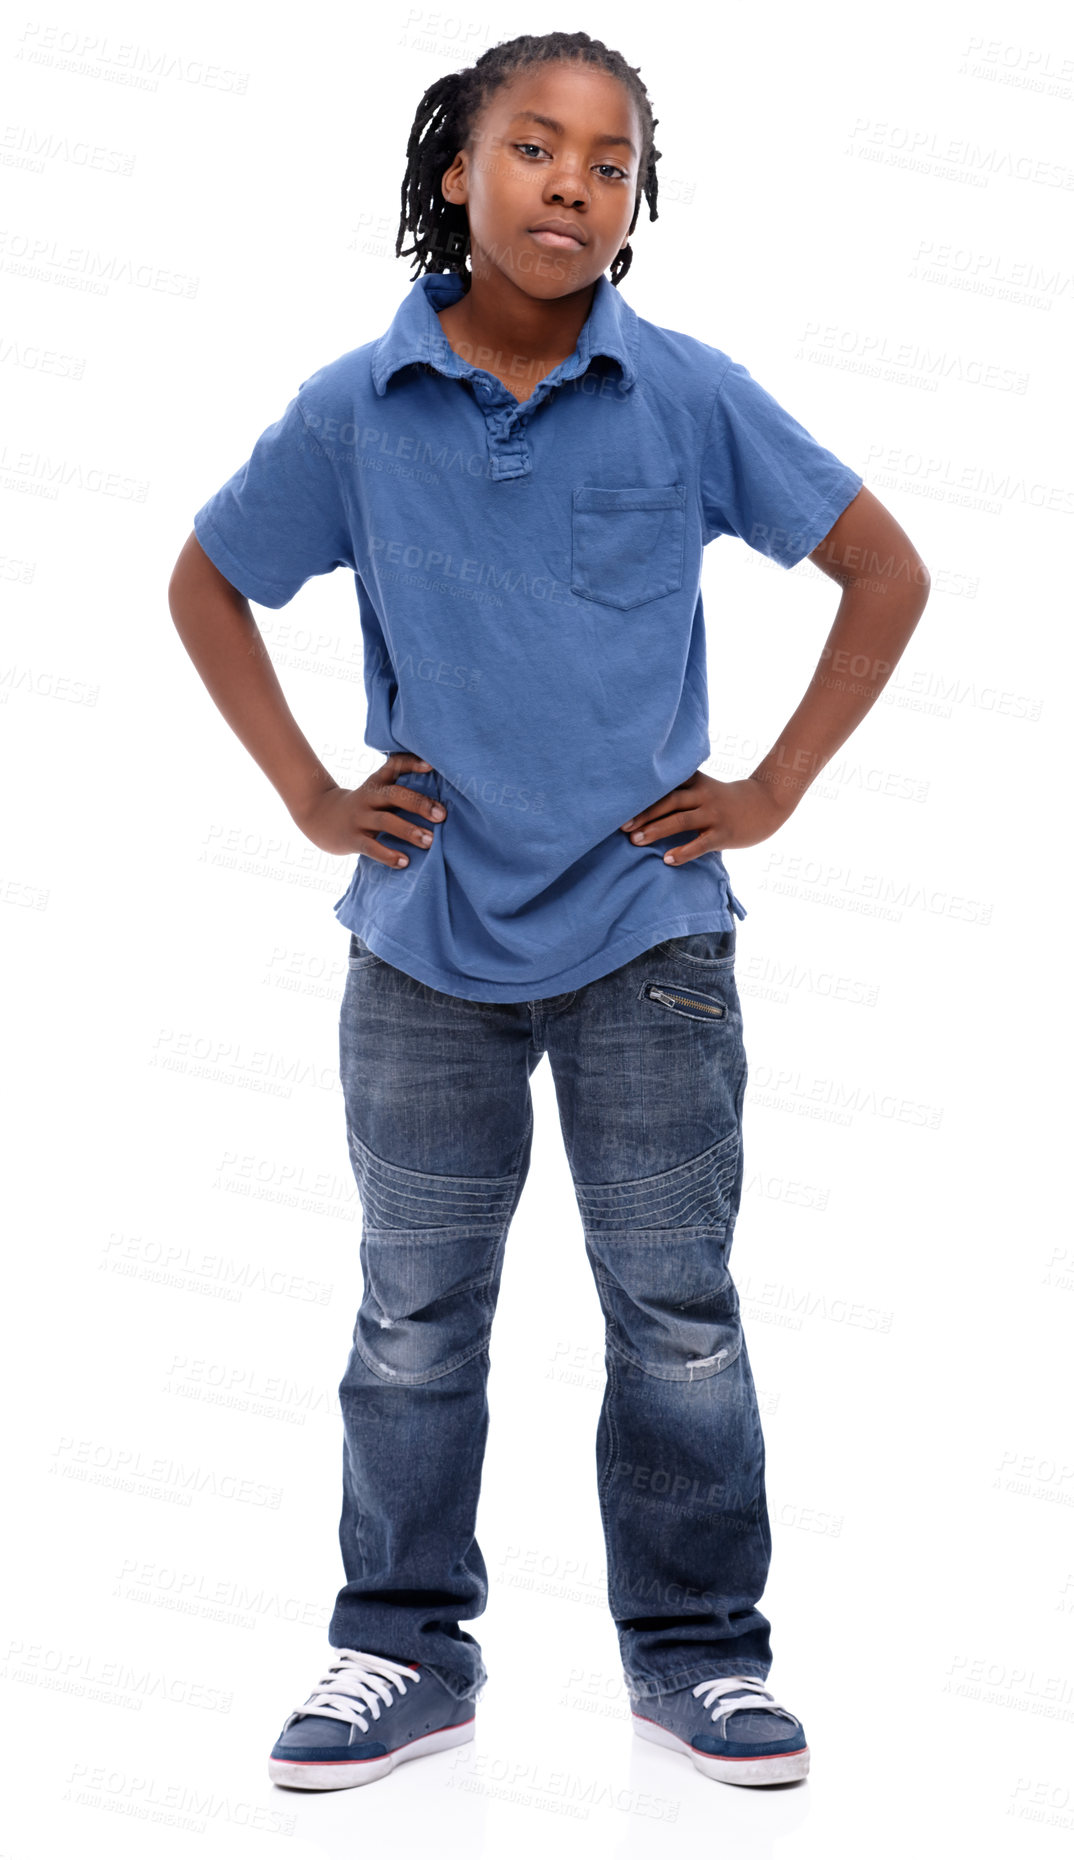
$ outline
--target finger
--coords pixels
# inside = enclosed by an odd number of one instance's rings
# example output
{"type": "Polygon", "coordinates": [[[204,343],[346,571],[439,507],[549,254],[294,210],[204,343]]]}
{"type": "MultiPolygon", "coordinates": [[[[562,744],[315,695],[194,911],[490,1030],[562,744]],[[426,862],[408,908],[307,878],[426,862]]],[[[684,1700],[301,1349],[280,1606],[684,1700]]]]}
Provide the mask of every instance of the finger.
{"type": "Polygon", "coordinates": [[[403,783],[394,783],[386,787],[379,799],[379,804],[386,807],[403,808],[408,811],[421,813],[430,820],[439,821],[445,817],[446,809],[436,796],[426,795],[417,790],[412,789],[403,783]]]}
{"type": "Polygon", "coordinates": [[[649,820],[653,815],[655,810],[661,803],[657,802],[637,811],[630,819],[623,824],[623,830],[636,827],[649,820]]]}
{"type": "Polygon", "coordinates": [[[425,827],[420,824],[407,821],[392,813],[390,809],[385,809],[385,823],[378,831],[389,834],[395,838],[405,840],[423,849],[429,847],[433,840],[433,832],[431,827],[425,827]]]}
{"type": "Polygon", "coordinates": [[[677,866],[694,859],[709,851],[714,849],[716,841],[715,829],[708,829],[698,835],[693,839],[676,848],[668,850],[664,855],[664,863],[677,866]]]}
{"type": "Polygon", "coordinates": [[[691,795],[686,789],[680,788],[670,792],[656,801],[641,809],[624,824],[622,830],[630,830],[660,817],[664,809],[676,804],[683,804],[691,800],[691,795]]]}
{"type": "Polygon", "coordinates": [[[401,868],[409,863],[408,855],[381,844],[368,831],[363,830],[360,835],[361,842],[355,849],[361,856],[373,858],[376,862],[401,868]]]}
{"type": "Polygon", "coordinates": [[[631,829],[629,837],[633,843],[643,845],[677,832],[687,831],[697,823],[691,818],[691,812],[681,811],[664,816],[653,817],[648,823],[631,829]]]}

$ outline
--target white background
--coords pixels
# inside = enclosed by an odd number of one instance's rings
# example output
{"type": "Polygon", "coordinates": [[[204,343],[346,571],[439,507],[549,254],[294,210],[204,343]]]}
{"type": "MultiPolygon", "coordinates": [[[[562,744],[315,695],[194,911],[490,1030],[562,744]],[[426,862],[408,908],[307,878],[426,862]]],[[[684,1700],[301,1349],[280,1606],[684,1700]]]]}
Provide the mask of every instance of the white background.
{"type": "MultiPolygon", "coordinates": [[[[6,407],[2,656],[9,1418],[3,1697],[10,1716],[3,1853],[216,1854],[394,1851],[733,1852],[738,1860],[889,1853],[956,1839],[979,1853],[1057,1854],[1074,1823],[1074,1551],[1066,1339],[1074,1282],[1063,1175],[1067,938],[1064,707],[1068,674],[1074,30],[1058,6],[726,9],[477,7],[469,20],[407,8],[194,4],[12,14],[0,44],[7,85],[0,375],[6,407]],[[642,209],[624,295],[640,314],[730,352],[889,505],[930,567],[934,592],[885,695],[775,839],[727,860],[743,903],[738,970],[750,1063],[745,1191],[733,1258],[765,1423],[772,1527],[773,1690],[803,1718],[814,1754],[809,1783],[772,1792],[728,1788],[633,1736],[606,1599],[593,1440],[602,1387],[602,1330],[545,1064],[538,1069],[532,1172],[510,1235],[493,1347],[492,1422],[478,1526],[492,1591],[476,1632],[490,1673],[474,1744],[406,1767],[376,1786],[309,1799],[268,1784],[266,1751],[323,1669],[339,1564],[339,1382],[360,1292],[359,1227],[336,1065],[346,939],[331,911],[354,865],[314,850],[212,705],[169,619],[166,584],[193,517],[315,368],[384,330],[411,279],[393,252],[407,135],[423,89],[497,40],[557,27],[600,35],[640,68],[658,118],[659,220],[642,209]]],[[[789,575],[726,539],[705,557],[713,775],[749,773],[799,700],[835,612],[837,588],[807,562],[789,575]]],[[[336,573],[259,619],[301,727],[339,780],[355,786],[382,758],[366,747],[353,581],[336,573]]]]}

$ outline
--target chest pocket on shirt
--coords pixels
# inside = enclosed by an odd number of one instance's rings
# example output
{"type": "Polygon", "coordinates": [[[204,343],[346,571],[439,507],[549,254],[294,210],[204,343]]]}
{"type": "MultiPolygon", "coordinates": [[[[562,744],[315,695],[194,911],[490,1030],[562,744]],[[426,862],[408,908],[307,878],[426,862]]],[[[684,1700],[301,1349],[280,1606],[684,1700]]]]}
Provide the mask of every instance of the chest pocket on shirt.
{"type": "Polygon", "coordinates": [[[571,591],[575,595],[622,610],[631,609],[680,590],[683,578],[685,530],[685,488],[683,484],[649,487],[606,488],[586,486],[573,491],[571,591]]]}

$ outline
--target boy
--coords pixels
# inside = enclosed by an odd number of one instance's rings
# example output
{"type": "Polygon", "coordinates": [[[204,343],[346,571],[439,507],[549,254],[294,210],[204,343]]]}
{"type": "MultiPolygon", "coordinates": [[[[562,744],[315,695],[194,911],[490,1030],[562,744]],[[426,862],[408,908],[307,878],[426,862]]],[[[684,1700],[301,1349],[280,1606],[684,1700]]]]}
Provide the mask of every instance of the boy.
{"type": "Polygon", "coordinates": [[[530,1165],[532,1071],[547,1050],[589,1257],[606,1319],[608,1380],[596,1440],[612,1609],[637,1731],[723,1781],[767,1784],[805,1776],[810,1756],[801,1722],[768,1691],[769,1624],[758,1608],[770,1555],[760,1420],[728,1260],[742,1185],[741,1117],[747,1072],[734,970],[738,902],[721,855],[774,834],[877,697],[925,605],[929,576],[908,538],[861,481],[718,348],[639,318],[618,293],[643,190],[655,218],[654,118],[636,70],[589,35],[554,33],[497,46],[425,92],[410,139],[403,217],[423,267],[387,331],[312,374],[242,467],[198,512],[169,589],[175,623],[211,694],[314,845],[363,856],[334,913],[351,935],[339,1042],[349,1150],[362,1201],[364,1295],[340,1392],[345,1428],[341,1545],[346,1576],[329,1629],[333,1661],[272,1749],[270,1775],[294,1787],[344,1787],[471,1736],[484,1669],[476,1641],[457,1624],[483,1611],[488,1582],[474,1527],[487,1424],[488,1347],[507,1231],[530,1165]],[[699,771],[709,752],[701,552],[717,535],[733,535],[789,569],[807,554],[843,591],[818,673],[773,747],[748,778],[722,783],[699,771]],[[247,603],[282,607],[312,573],[353,571],[365,644],[366,738],[388,761],[355,791],[339,789],[289,712],[247,603]],[[613,1479],[622,1460],[673,1469],[686,1504],[639,1506],[613,1479]],[[849,685],[823,675],[835,652],[867,669],[849,685]]]}

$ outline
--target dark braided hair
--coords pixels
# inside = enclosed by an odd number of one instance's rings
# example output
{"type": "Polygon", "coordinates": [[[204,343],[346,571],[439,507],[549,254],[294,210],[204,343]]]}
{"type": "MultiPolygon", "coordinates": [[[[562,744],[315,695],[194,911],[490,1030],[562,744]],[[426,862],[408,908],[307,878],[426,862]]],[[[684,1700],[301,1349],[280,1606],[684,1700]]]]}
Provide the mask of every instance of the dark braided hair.
{"type": "MultiPolygon", "coordinates": [[[[593,64],[621,81],[637,106],[643,138],[634,211],[628,231],[636,226],[642,193],[649,204],[649,220],[658,218],[656,163],[661,153],[652,145],[656,120],[637,68],[629,65],[620,53],[582,31],[520,36],[485,49],[473,66],[441,77],[424,92],[416,112],[407,147],[407,166],[401,190],[401,213],[395,248],[396,256],[414,256],[412,281],[426,271],[459,273],[469,291],[469,224],[465,207],[448,202],[441,193],[441,178],[459,151],[468,144],[474,123],[491,94],[517,72],[545,62],[564,60],[593,64]],[[415,242],[404,249],[402,241],[407,231],[415,233],[415,242]]],[[[612,284],[617,285],[629,269],[633,257],[629,242],[614,258],[609,271],[612,284]]]]}

